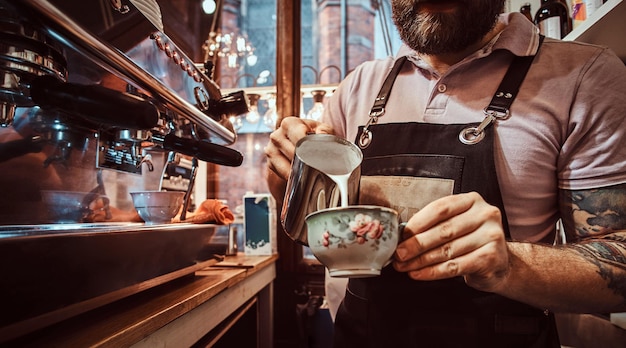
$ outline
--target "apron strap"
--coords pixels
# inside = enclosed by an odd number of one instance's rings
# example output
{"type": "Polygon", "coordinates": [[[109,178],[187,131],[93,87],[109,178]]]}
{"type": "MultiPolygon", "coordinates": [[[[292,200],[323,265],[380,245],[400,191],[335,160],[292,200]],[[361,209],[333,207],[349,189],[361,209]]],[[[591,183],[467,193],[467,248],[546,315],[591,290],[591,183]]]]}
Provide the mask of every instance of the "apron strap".
{"type": "Polygon", "coordinates": [[[384,115],[387,101],[392,88],[397,77],[404,64],[407,60],[407,56],[402,56],[396,60],[391,70],[387,76],[375,100],[374,104],[369,113],[370,118],[364,127],[358,139],[358,146],[362,149],[367,148],[371,142],[372,138],[371,131],[368,130],[369,126],[377,123],[378,118],[384,115]]]}
{"type": "MultiPolygon", "coordinates": [[[[534,59],[535,55],[529,56],[517,56],[514,58],[490,103],[485,110],[504,114],[508,116],[508,113],[511,106],[519,91],[521,85],[534,59]]],[[[539,45],[540,47],[544,39],[544,35],[540,35],[539,40],[539,45]]]]}
{"type": "Polygon", "coordinates": [[[376,98],[373,106],[370,111],[370,117],[378,117],[382,116],[385,112],[385,108],[388,98],[397,76],[398,76],[401,69],[407,59],[405,55],[396,60],[390,72],[387,76],[376,98]]]}
{"type": "MultiPolygon", "coordinates": [[[[458,139],[464,144],[471,145],[478,143],[484,138],[484,129],[499,120],[506,120],[510,115],[510,108],[518,93],[521,85],[531,66],[536,54],[529,56],[515,56],[494,95],[490,103],[484,110],[485,117],[477,127],[469,126],[459,133],[458,139]]],[[[544,35],[539,35],[539,48],[544,40],[544,35]]]]}

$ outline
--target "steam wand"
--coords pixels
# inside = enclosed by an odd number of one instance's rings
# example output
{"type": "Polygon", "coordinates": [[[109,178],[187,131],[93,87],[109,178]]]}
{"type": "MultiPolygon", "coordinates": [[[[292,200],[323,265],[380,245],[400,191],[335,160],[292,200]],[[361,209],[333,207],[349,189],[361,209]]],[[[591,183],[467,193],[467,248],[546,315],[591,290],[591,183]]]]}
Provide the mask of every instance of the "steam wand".
{"type": "Polygon", "coordinates": [[[187,190],[184,197],[184,201],[180,219],[182,221],[186,220],[186,215],[190,200],[191,194],[195,183],[195,179],[197,172],[198,164],[198,160],[195,156],[192,159],[192,164],[191,173],[187,190]]]}
{"type": "Polygon", "coordinates": [[[169,151],[168,154],[167,160],[163,168],[163,170],[160,179],[158,190],[162,191],[163,182],[165,174],[169,165],[169,164],[174,163],[172,164],[177,164],[180,162],[180,158],[175,154],[177,153],[173,151],[169,151]]]}

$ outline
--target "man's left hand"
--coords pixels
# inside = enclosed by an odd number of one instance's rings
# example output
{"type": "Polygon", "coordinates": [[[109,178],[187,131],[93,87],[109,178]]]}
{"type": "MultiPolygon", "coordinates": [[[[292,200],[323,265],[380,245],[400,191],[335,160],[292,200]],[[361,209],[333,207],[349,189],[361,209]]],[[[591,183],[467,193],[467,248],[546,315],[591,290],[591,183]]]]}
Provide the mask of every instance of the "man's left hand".
{"type": "Polygon", "coordinates": [[[502,223],[502,215],[498,208],[488,204],[479,194],[473,192],[443,197],[429,204],[411,217],[403,231],[402,241],[397,248],[393,265],[397,271],[407,272],[410,277],[416,280],[436,280],[462,276],[468,285],[483,291],[493,291],[503,284],[509,270],[509,255],[502,223]]]}

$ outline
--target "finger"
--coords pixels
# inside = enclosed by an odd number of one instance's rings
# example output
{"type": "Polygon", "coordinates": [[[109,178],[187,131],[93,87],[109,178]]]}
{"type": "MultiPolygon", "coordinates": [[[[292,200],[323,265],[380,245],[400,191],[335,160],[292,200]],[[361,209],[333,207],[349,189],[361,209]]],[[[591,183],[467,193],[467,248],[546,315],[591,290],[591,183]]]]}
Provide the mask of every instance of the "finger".
{"type": "Polygon", "coordinates": [[[410,228],[417,233],[424,231],[439,223],[464,212],[471,208],[475,201],[483,199],[476,193],[464,193],[460,194],[451,195],[440,198],[430,203],[413,215],[410,220],[410,228]]]}
{"type": "Polygon", "coordinates": [[[296,117],[289,117],[285,119],[286,123],[281,123],[281,127],[282,125],[286,131],[287,137],[295,144],[298,140],[307,135],[312,133],[319,134],[334,134],[333,128],[329,125],[315,120],[307,119],[303,119],[296,117]]]}
{"type": "Polygon", "coordinates": [[[295,151],[295,147],[298,141],[314,130],[303,120],[297,117],[285,117],[279,127],[279,128],[270,134],[270,143],[275,146],[290,162],[293,158],[295,151]]]}
{"type": "Polygon", "coordinates": [[[452,278],[463,274],[463,272],[467,270],[463,268],[466,264],[469,256],[464,255],[459,257],[440,263],[420,268],[416,270],[412,270],[407,273],[412,279],[419,280],[435,280],[452,278]]]}
{"type": "Polygon", "coordinates": [[[282,177],[285,177],[288,173],[291,161],[293,158],[295,150],[295,144],[299,138],[296,134],[301,133],[300,137],[305,135],[307,127],[303,126],[301,122],[290,122],[291,120],[286,119],[280,124],[282,125],[270,134],[269,141],[265,149],[264,148],[265,154],[268,159],[268,167],[282,177]],[[293,128],[300,128],[300,131],[294,131],[289,124],[293,124],[293,128]],[[288,135],[291,131],[292,135],[288,135]]]}
{"type": "Polygon", "coordinates": [[[459,276],[463,276],[467,278],[469,274],[475,283],[479,279],[489,279],[494,274],[506,268],[499,266],[498,260],[502,260],[494,250],[496,247],[496,243],[488,243],[469,253],[458,256],[444,262],[437,263],[432,265],[415,270],[412,270],[407,273],[412,279],[419,280],[435,280],[446,279],[459,276]]]}
{"type": "Polygon", "coordinates": [[[415,213],[405,225],[401,235],[403,240],[406,239],[412,238],[415,234],[420,233],[430,228],[437,223],[452,216],[457,215],[470,209],[475,198],[467,196],[472,194],[457,194],[440,198],[432,202],[416,213],[415,213]]]}
{"type": "Polygon", "coordinates": [[[286,117],[281,122],[278,128],[270,134],[270,141],[265,149],[265,153],[268,160],[268,168],[282,178],[286,180],[291,169],[291,162],[294,156],[297,142],[308,134],[316,132],[332,132],[332,127],[313,120],[305,120],[298,117],[286,117]]]}
{"type": "MultiPolygon", "coordinates": [[[[396,249],[395,256],[398,261],[408,261],[415,258],[421,258],[416,262],[424,262],[423,257],[430,257],[433,255],[423,255],[436,248],[440,249],[446,244],[467,234],[481,226],[481,221],[474,219],[467,219],[463,216],[457,216],[444,221],[424,231],[416,233],[408,223],[404,230],[405,236],[411,233],[415,233],[402,241],[396,249]]],[[[409,223],[413,221],[412,217],[409,223]]]]}
{"type": "MultiPolygon", "coordinates": [[[[294,150],[280,150],[279,148],[280,146],[287,147],[291,146],[289,142],[282,142],[283,145],[277,145],[272,141],[270,141],[264,150],[267,158],[267,165],[269,170],[284,180],[288,180],[287,179],[290,173],[291,167],[291,160],[293,155],[287,157],[283,152],[288,152],[294,150]]],[[[277,141],[280,143],[281,141],[277,141]]]]}
{"type": "MultiPolygon", "coordinates": [[[[397,257],[394,261],[394,268],[399,271],[409,273],[412,278],[424,280],[441,279],[459,275],[464,275],[468,284],[478,284],[485,288],[484,282],[488,284],[492,279],[501,277],[508,264],[508,255],[505,237],[500,224],[493,219],[486,219],[484,223],[474,231],[435,248],[429,249],[421,253],[410,255],[405,255],[396,251],[397,255],[403,255],[404,262],[397,257]]],[[[411,239],[418,240],[429,232],[416,235],[411,239]]],[[[467,214],[476,215],[472,210],[467,214]]],[[[489,212],[489,208],[481,211],[489,212]]],[[[403,250],[400,246],[398,250],[403,250]]]]}
{"type": "MultiPolygon", "coordinates": [[[[395,268],[401,272],[407,272],[446,262],[460,256],[471,252],[476,249],[481,247],[480,239],[467,235],[460,238],[452,240],[436,247],[419,252],[408,254],[402,254],[402,247],[396,251],[395,268]]],[[[414,245],[419,244],[418,236],[422,236],[424,234],[417,234],[411,241],[407,241],[407,244],[411,244],[407,249],[412,249],[414,245]]],[[[415,247],[415,251],[421,247],[415,247]]]]}
{"type": "Polygon", "coordinates": [[[445,245],[466,235],[471,234],[471,244],[465,239],[466,244],[477,246],[491,242],[495,240],[500,240],[504,238],[504,233],[502,229],[501,213],[498,208],[490,205],[481,200],[478,203],[473,205],[467,210],[460,214],[439,223],[424,231],[415,232],[412,224],[416,223],[416,214],[410,219],[404,231],[413,231],[415,234],[411,237],[404,240],[398,245],[395,255],[398,261],[407,261],[435,249],[444,247],[445,245]]]}
{"type": "Polygon", "coordinates": [[[285,137],[291,141],[295,146],[296,142],[308,134],[314,132],[316,121],[310,120],[305,120],[295,116],[291,116],[285,118],[281,121],[280,128],[285,137]]]}
{"type": "Polygon", "coordinates": [[[334,134],[334,130],[333,129],[330,125],[316,121],[312,120],[304,120],[307,124],[315,134],[334,134]]]}

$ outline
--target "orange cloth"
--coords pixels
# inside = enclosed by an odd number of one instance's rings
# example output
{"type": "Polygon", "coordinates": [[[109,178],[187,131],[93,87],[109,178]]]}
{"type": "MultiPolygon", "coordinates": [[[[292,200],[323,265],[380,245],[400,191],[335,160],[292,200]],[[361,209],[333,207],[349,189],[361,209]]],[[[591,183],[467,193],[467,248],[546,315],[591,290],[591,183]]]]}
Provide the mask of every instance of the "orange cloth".
{"type": "Polygon", "coordinates": [[[181,222],[204,223],[213,223],[222,225],[226,225],[234,222],[235,218],[233,213],[228,207],[218,200],[214,199],[207,199],[201,203],[194,213],[187,213],[186,219],[182,221],[180,220],[181,210],[172,220],[172,222],[181,222]]]}

